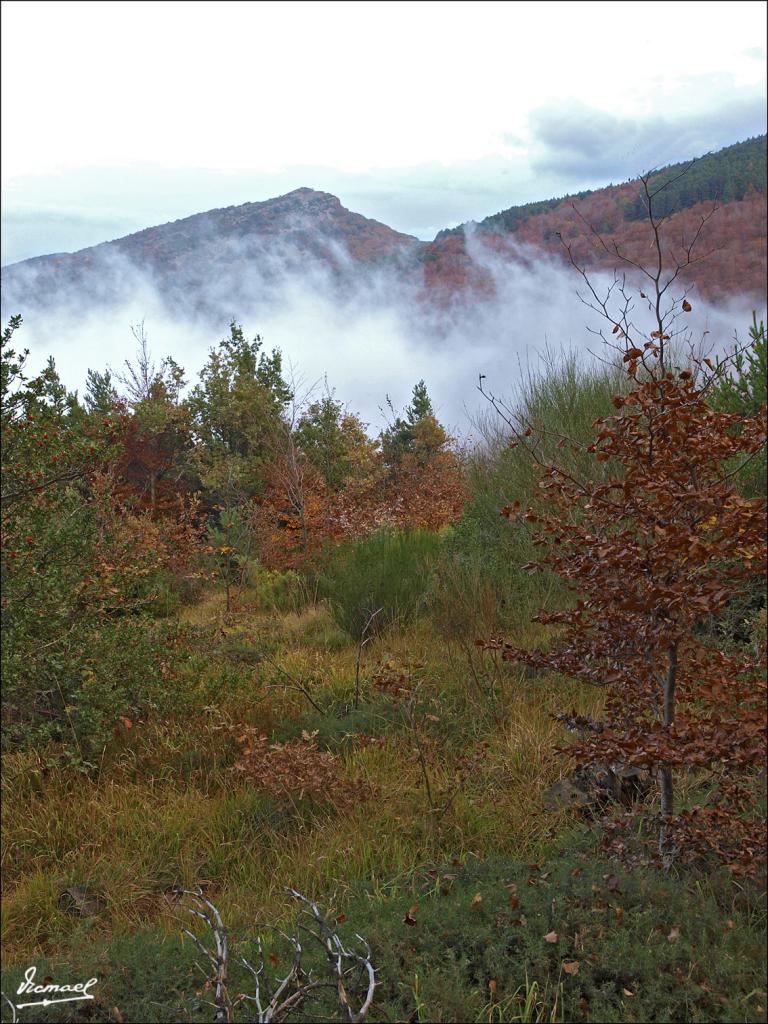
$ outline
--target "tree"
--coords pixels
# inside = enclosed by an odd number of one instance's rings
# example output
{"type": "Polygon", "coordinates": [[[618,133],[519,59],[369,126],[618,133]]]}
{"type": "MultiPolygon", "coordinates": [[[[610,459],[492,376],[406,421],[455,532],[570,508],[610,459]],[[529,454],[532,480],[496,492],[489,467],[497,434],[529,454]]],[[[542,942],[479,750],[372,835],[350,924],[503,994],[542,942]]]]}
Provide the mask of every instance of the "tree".
{"type": "Polygon", "coordinates": [[[89,756],[102,749],[119,715],[137,707],[155,675],[146,666],[157,653],[155,632],[147,625],[134,629],[132,619],[154,603],[163,572],[185,573],[200,539],[189,508],[165,528],[130,510],[115,491],[115,471],[122,449],[122,419],[90,416],[63,386],[51,361],[40,374],[28,378],[24,371],[25,354],[12,349],[13,334],[22,323],[16,316],[4,331],[2,341],[2,535],[1,546],[3,636],[2,655],[4,743],[14,748],[46,745],[84,768],[92,767],[89,756]]]}
{"type": "MultiPolygon", "coordinates": [[[[624,762],[657,770],[662,820],[658,846],[665,862],[713,849],[735,870],[750,871],[763,845],[761,826],[747,816],[749,770],[765,760],[764,735],[766,720],[764,667],[752,651],[730,651],[715,646],[702,627],[756,576],[765,576],[766,501],[739,495],[733,481],[766,445],[765,405],[753,416],[713,410],[706,397],[724,371],[705,358],[693,368],[672,373],[669,343],[676,333],[674,322],[693,308],[687,298],[668,300],[668,291],[683,268],[692,265],[698,233],[682,245],[683,255],[666,268],[662,232],[664,218],[656,215],[650,175],[641,177],[652,234],[653,264],[646,268],[625,257],[614,243],[614,255],[650,281],[648,304],[656,327],[646,337],[631,317],[633,302],[625,279],[617,277],[602,296],[583,268],[574,262],[590,290],[586,303],[612,323],[610,344],[621,352],[632,390],[613,399],[616,415],[595,421],[595,440],[586,450],[594,456],[595,472],[586,480],[551,462],[540,462],[541,486],[548,511],[521,510],[516,502],[503,513],[535,531],[534,543],[547,549],[543,558],[527,567],[532,573],[548,567],[563,579],[573,592],[568,609],[538,614],[535,621],[556,627],[551,648],[531,652],[496,638],[489,643],[508,660],[558,671],[607,689],[603,722],[580,721],[587,738],[568,751],[583,764],[624,762]],[[716,794],[693,811],[674,816],[674,770],[708,771],[716,794]],[[609,304],[615,290],[620,298],[618,313],[609,304]]],[[[532,428],[520,430],[516,430],[512,446],[525,445],[538,459],[532,428]]]]}
{"type": "Polygon", "coordinates": [[[326,483],[332,490],[339,491],[352,479],[368,476],[376,456],[376,444],[367,436],[365,426],[359,417],[345,409],[341,402],[335,399],[331,391],[318,400],[310,403],[300,415],[295,431],[295,444],[313,467],[321,473],[326,483]]]}
{"type": "Polygon", "coordinates": [[[415,455],[421,463],[428,461],[431,457],[444,449],[448,441],[447,434],[437,420],[426,387],[425,383],[422,379],[414,386],[411,404],[405,409],[405,417],[396,416],[392,424],[381,435],[382,450],[385,462],[389,467],[395,467],[405,455],[415,455]]]}
{"type": "Polygon", "coordinates": [[[263,340],[258,335],[249,343],[238,323],[231,321],[229,336],[212,349],[200,375],[201,381],[193,390],[186,404],[191,416],[203,484],[221,498],[223,488],[233,488],[245,497],[259,492],[264,482],[264,468],[269,456],[271,439],[291,398],[291,391],[283,377],[281,353],[274,349],[270,355],[262,351],[263,340]]]}
{"type": "Polygon", "coordinates": [[[712,398],[713,406],[724,411],[736,412],[742,415],[755,416],[768,401],[768,342],[765,325],[762,320],[758,323],[756,314],[753,310],[753,322],[749,329],[751,344],[745,347],[737,346],[728,359],[723,361],[724,371],[713,387],[712,398]]]}
{"type": "MultiPolygon", "coordinates": [[[[582,482],[553,465],[543,466],[541,486],[552,513],[525,512],[522,520],[536,529],[537,543],[549,549],[542,560],[527,567],[532,572],[548,566],[566,581],[573,592],[573,606],[565,611],[538,614],[535,621],[559,627],[555,644],[545,652],[530,652],[500,641],[492,643],[507,659],[554,670],[607,688],[605,719],[596,735],[569,751],[583,763],[622,762],[658,769],[662,816],[670,819],[674,811],[673,768],[707,769],[727,792],[740,771],[764,759],[765,682],[753,658],[712,649],[696,630],[712,615],[716,615],[749,577],[765,573],[765,502],[740,498],[723,466],[735,458],[751,458],[766,443],[765,419],[711,411],[688,371],[648,380],[615,402],[622,412],[595,425],[594,461],[609,464],[610,474],[582,482]]],[[[669,857],[674,851],[669,832],[662,831],[662,851],[669,857]]],[[[518,518],[519,509],[508,507],[504,514],[518,518]]]]}
{"type": "Polygon", "coordinates": [[[87,373],[85,403],[86,408],[91,415],[104,417],[114,414],[121,406],[121,401],[114,384],[111,371],[108,369],[102,373],[88,368],[87,373]]]}
{"type": "Polygon", "coordinates": [[[254,534],[252,526],[253,510],[246,505],[239,508],[221,509],[216,523],[209,526],[207,538],[216,575],[224,588],[227,613],[232,610],[232,588],[243,586],[247,578],[249,561],[251,557],[254,534]]]}

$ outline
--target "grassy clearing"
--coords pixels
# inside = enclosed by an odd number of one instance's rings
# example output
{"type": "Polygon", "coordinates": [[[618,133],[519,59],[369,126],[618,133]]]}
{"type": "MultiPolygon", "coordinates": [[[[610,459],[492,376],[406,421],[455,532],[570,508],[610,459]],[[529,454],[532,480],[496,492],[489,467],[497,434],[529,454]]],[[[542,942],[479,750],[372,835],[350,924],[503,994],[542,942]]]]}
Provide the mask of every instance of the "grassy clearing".
{"type": "Polygon", "coordinates": [[[20,962],[36,955],[66,956],[85,923],[60,906],[60,892],[73,885],[85,887],[101,901],[102,910],[87,926],[101,933],[165,924],[164,891],[174,884],[209,883],[234,925],[274,916],[287,883],[316,894],[336,893],[362,882],[381,884],[420,863],[482,849],[512,855],[537,850],[549,836],[553,823],[536,804],[536,792],[558,776],[563,766],[551,750],[559,730],[548,717],[555,691],[541,690],[536,700],[522,688],[513,699],[477,773],[453,798],[450,813],[439,817],[430,812],[409,726],[398,709],[369,686],[371,669],[383,659],[418,665],[422,705],[437,712],[420,730],[431,784],[438,800],[452,792],[456,756],[488,737],[491,706],[467,685],[467,668],[437,644],[424,624],[408,633],[384,634],[365,650],[363,702],[357,712],[351,707],[356,651],[349,641],[342,649],[333,620],[320,608],[285,614],[225,616],[219,596],[210,596],[183,616],[197,626],[215,627],[217,640],[188,665],[198,697],[212,699],[194,715],[140,723],[121,733],[93,779],[67,768],[47,768],[31,753],[7,757],[3,799],[5,906],[3,940],[8,957],[20,962]],[[367,779],[377,795],[344,816],[309,800],[285,807],[239,783],[229,770],[236,751],[222,727],[237,722],[254,723],[281,742],[306,728],[342,758],[346,775],[367,779]],[[289,681],[299,679],[325,714],[319,715],[289,681]],[[267,662],[258,643],[269,640],[267,662]],[[382,741],[366,745],[362,736],[382,741]]]}
{"type": "MultiPolygon", "coordinates": [[[[569,768],[553,749],[565,736],[549,713],[567,702],[594,714],[596,696],[554,677],[525,682],[517,671],[494,663],[474,666],[484,677],[477,686],[460,648],[438,643],[430,623],[380,635],[366,649],[361,707],[352,707],[356,648],[338,643],[338,628],[322,607],[287,613],[225,615],[219,597],[210,596],[184,616],[206,629],[206,649],[189,660],[197,695],[213,695],[221,678],[230,680],[216,702],[171,720],[145,721],[122,733],[92,779],[65,768],[47,768],[31,753],[7,756],[3,799],[5,910],[2,925],[8,989],[31,962],[55,977],[99,976],[99,1000],[87,1020],[114,1020],[115,1005],[125,1021],[195,1021],[210,1020],[191,943],[181,940],[179,910],[165,896],[171,886],[202,884],[220,908],[236,943],[271,925],[289,927],[296,910],[283,890],[287,884],[318,898],[371,940],[381,970],[372,1021],[756,1021],[765,1019],[766,995],[761,973],[765,923],[759,892],[724,878],[689,872],[669,878],[641,869],[629,874],[595,852],[595,838],[566,811],[553,815],[542,811],[540,792],[569,768]],[[223,726],[252,721],[280,742],[317,729],[320,746],[339,754],[346,777],[366,779],[376,793],[345,814],[311,798],[283,804],[238,781],[230,770],[236,751],[223,726]],[[406,666],[418,684],[423,718],[418,732],[433,794],[442,811],[431,812],[412,728],[399,707],[369,685],[376,666],[383,663],[406,666]],[[97,901],[97,912],[79,917],[61,895],[77,885],[97,901]],[[299,692],[287,688],[275,664],[302,680],[324,711],[318,714],[299,692]],[[479,751],[470,773],[456,786],[459,757],[479,751]],[[414,905],[415,926],[404,923],[414,905]],[[576,975],[563,970],[578,961],[576,975]]],[[[41,1010],[40,1021],[85,1021],[76,1008],[41,1010]]]]}

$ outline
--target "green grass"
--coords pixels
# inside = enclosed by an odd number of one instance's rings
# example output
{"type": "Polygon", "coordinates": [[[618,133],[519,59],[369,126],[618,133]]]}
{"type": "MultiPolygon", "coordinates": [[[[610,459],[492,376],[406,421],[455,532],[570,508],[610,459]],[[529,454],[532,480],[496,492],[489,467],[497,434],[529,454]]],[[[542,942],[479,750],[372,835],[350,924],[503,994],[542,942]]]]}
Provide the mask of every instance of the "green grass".
{"type": "MultiPolygon", "coordinates": [[[[740,884],[719,873],[682,872],[665,875],[644,867],[629,871],[597,853],[592,832],[574,831],[537,860],[463,854],[408,870],[386,880],[372,878],[326,893],[325,909],[345,915],[344,937],[360,932],[370,942],[377,971],[377,986],[371,1021],[571,1021],[602,1022],[688,1021],[756,1022],[766,1020],[764,895],[754,883],[740,884]]],[[[145,925],[132,933],[79,933],[64,959],[36,959],[40,976],[49,973],[56,979],[99,977],[97,1005],[85,1016],[70,1008],[51,1008],[42,1021],[114,1020],[110,1009],[116,1005],[125,1021],[194,1021],[210,1019],[211,1009],[200,1006],[200,980],[191,943],[180,939],[181,910],[166,908],[166,916],[175,931],[145,925]]],[[[262,917],[236,919],[222,901],[235,955],[258,930],[282,957],[280,939],[270,939],[262,917]]],[[[340,1019],[330,995],[308,1010],[305,1019],[340,1019]]],[[[232,991],[251,991],[233,956],[232,991]]],[[[6,992],[18,985],[20,966],[3,974],[6,992]]],[[[290,928],[296,911],[283,900],[282,926],[290,928]]]]}
{"type": "Polygon", "coordinates": [[[99,1003],[87,1018],[71,1008],[46,1010],[52,1020],[114,1020],[115,1005],[125,1021],[210,1020],[210,1007],[200,1006],[200,981],[189,944],[180,942],[178,916],[164,895],[173,884],[204,884],[239,940],[270,924],[289,928],[294,910],[283,889],[288,884],[317,898],[372,942],[380,971],[374,1021],[434,1020],[749,1021],[764,1019],[764,905],[756,889],[703,870],[666,877],[643,867],[630,873],[601,857],[568,811],[549,815],[541,805],[541,792],[569,768],[553,750],[566,736],[549,715],[564,703],[594,714],[599,706],[594,694],[554,677],[527,683],[509,666],[497,666],[495,704],[476,685],[465,662],[437,639],[428,619],[378,635],[364,651],[360,708],[353,707],[356,648],[325,642],[338,628],[323,608],[281,615],[249,613],[226,617],[219,596],[204,605],[209,628],[201,647],[186,663],[191,696],[176,717],[138,722],[105,753],[98,774],[90,778],[27,753],[6,756],[3,806],[5,895],[2,933],[9,988],[31,962],[56,979],[99,976],[99,1003]],[[279,803],[232,777],[235,747],[223,728],[238,721],[256,724],[275,740],[286,741],[306,730],[341,759],[345,777],[366,779],[375,793],[345,814],[306,799],[292,805],[279,803]],[[438,813],[428,805],[412,727],[396,704],[372,687],[372,677],[382,663],[406,667],[418,689],[417,726],[438,813]],[[260,636],[274,661],[305,681],[324,710],[321,715],[244,652],[259,647],[260,636]],[[81,918],[60,898],[64,889],[83,885],[99,902],[96,914],[81,918]],[[458,757],[481,751],[471,773],[456,787],[458,757]],[[512,907],[504,883],[517,884],[520,907],[512,907]],[[406,911],[416,904],[416,927],[403,924],[406,911]],[[224,666],[232,680],[216,694],[224,666]],[[578,975],[568,975],[561,967],[578,960],[578,975]],[[556,945],[542,939],[552,929],[559,934],[556,945]]]}
{"type": "Polygon", "coordinates": [[[549,355],[540,370],[522,372],[507,416],[517,432],[518,447],[508,447],[514,431],[492,409],[475,424],[480,440],[468,461],[469,497],[462,519],[455,526],[444,544],[441,567],[435,575],[433,601],[437,624],[446,638],[464,643],[494,632],[519,629],[541,605],[554,605],[563,599],[562,587],[548,574],[526,575],[520,567],[537,557],[531,534],[524,524],[510,522],[500,514],[502,508],[516,500],[524,507],[538,505],[539,462],[554,460],[576,476],[595,471],[594,459],[570,446],[556,447],[563,437],[582,445],[592,441],[594,419],[615,413],[610,398],[626,389],[626,377],[620,370],[592,363],[573,355],[549,355]],[[529,426],[533,432],[531,438],[520,437],[529,426]]]}

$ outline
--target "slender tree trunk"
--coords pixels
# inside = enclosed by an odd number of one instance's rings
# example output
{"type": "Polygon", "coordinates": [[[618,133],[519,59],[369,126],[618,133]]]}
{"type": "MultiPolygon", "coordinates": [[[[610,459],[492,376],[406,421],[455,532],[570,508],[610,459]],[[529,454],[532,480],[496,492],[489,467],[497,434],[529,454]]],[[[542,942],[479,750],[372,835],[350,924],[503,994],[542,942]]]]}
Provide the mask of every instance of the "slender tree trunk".
{"type": "Polygon", "coordinates": [[[363,635],[361,634],[357,650],[355,681],[355,690],[354,705],[355,709],[359,709],[360,687],[360,678],[361,660],[363,645],[363,635]]]}
{"type": "MultiPolygon", "coordinates": [[[[663,724],[665,728],[669,728],[674,724],[675,710],[675,693],[678,662],[678,643],[676,642],[668,649],[668,659],[667,672],[663,686],[663,724]]],[[[661,813],[663,817],[671,816],[674,812],[674,797],[672,768],[668,765],[662,765],[660,775],[661,813]]],[[[670,865],[674,857],[674,851],[670,847],[667,827],[662,823],[659,840],[659,848],[666,864],[670,865]]]]}

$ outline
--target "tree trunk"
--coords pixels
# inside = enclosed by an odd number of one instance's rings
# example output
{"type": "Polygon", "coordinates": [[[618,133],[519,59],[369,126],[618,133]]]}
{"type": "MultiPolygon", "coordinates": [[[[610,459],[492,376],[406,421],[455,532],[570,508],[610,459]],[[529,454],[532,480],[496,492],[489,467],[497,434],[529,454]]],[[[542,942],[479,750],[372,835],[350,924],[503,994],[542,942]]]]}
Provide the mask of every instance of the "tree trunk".
{"type": "MultiPolygon", "coordinates": [[[[668,661],[667,672],[663,685],[663,724],[665,728],[670,728],[674,724],[675,710],[675,694],[678,659],[678,643],[676,642],[668,649],[668,661]]],[[[663,817],[670,817],[674,812],[674,797],[672,768],[668,765],[661,765],[660,777],[661,813],[663,817]]],[[[666,866],[670,866],[674,858],[675,851],[670,846],[667,826],[662,823],[659,840],[659,848],[666,866]]]]}

